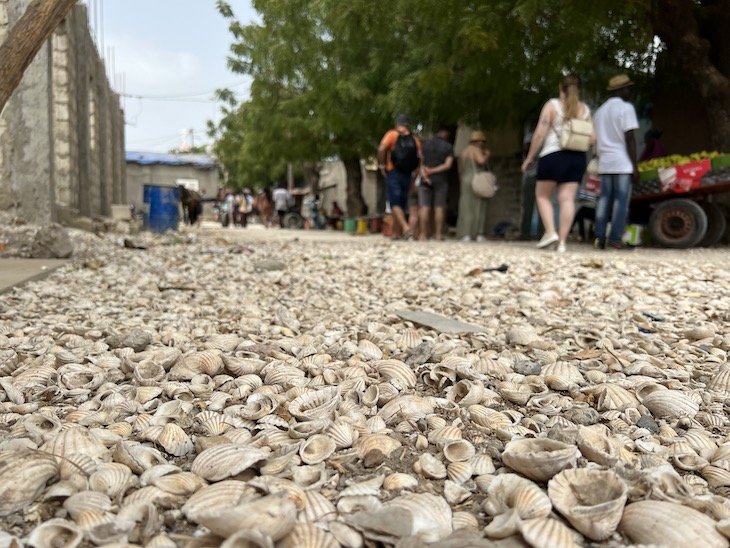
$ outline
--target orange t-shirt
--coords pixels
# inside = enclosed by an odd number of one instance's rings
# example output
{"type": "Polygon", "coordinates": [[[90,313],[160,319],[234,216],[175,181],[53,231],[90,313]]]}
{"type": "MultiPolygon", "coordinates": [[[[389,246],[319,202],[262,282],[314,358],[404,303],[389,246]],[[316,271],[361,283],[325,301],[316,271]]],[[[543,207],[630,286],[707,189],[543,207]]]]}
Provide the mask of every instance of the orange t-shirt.
{"type": "MultiPolygon", "coordinates": [[[[390,156],[390,153],[394,148],[398,137],[400,133],[397,129],[390,129],[383,137],[380,143],[380,147],[385,149],[387,153],[386,162],[386,171],[391,171],[395,168],[390,156]]],[[[421,142],[418,138],[414,136],[419,158],[422,158],[421,142]]],[[[403,134],[410,134],[410,131],[403,134]]]]}

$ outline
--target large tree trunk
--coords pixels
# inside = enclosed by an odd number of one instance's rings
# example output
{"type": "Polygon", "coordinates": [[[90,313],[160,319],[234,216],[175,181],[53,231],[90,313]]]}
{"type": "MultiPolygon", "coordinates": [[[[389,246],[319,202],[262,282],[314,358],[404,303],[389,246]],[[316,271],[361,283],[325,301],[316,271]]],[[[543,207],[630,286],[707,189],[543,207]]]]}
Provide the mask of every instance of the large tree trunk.
{"type": "Polygon", "coordinates": [[[346,171],[347,187],[347,198],[346,205],[348,217],[358,217],[365,214],[365,205],[362,193],[362,174],[360,160],[358,156],[343,159],[346,171]]]}
{"type": "Polygon", "coordinates": [[[705,19],[714,18],[724,19],[730,26],[730,0],[720,0],[705,7],[701,7],[692,0],[654,0],[651,17],[654,30],[666,45],[669,56],[701,96],[706,111],[711,134],[711,141],[714,148],[721,151],[730,151],[730,75],[722,71],[720,67],[712,62],[712,53],[717,58],[723,58],[724,53],[712,50],[722,46],[722,42],[712,44],[713,34],[704,37],[698,18],[702,15],[705,19]]]}
{"type": "Polygon", "coordinates": [[[31,63],[43,44],[70,11],[76,3],[76,0],[32,0],[23,15],[10,30],[0,47],[0,113],[16,88],[21,82],[24,72],[31,63]]]}

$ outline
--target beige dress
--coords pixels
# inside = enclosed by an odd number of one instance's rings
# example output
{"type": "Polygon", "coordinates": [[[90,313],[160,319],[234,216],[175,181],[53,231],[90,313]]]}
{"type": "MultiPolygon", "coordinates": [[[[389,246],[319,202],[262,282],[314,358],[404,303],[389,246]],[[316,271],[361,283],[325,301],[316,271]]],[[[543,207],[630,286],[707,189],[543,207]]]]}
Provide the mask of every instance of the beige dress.
{"type": "Polygon", "coordinates": [[[460,193],[457,226],[457,238],[461,239],[468,236],[472,239],[485,234],[486,215],[488,200],[475,195],[472,189],[471,183],[476,172],[486,169],[487,161],[485,155],[476,145],[470,144],[464,150],[458,159],[460,182],[460,193]]]}

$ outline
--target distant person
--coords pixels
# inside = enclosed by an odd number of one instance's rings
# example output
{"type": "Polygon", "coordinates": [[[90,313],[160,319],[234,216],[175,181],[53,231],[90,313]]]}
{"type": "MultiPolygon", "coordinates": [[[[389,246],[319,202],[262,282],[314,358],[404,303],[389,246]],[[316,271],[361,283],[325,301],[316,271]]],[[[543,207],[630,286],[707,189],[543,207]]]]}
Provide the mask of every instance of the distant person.
{"type": "Polygon", "coordinates": [[[406,220],[405,213],[408,209],[408,199],[415,172],[419,169],[421,162],[421,143],[411,132],[411,123],[407,115],[401,113],[396,119],[395,128],[387,131],[381,140],[378,150],[378,166],[385,179],[387,198],[393,214],[393,224],[392,239],[411,238],[412,234],[406,220]]]}
{"type": "Polygon", "coordinates": [[[451,133],[449,128],[443,126],[438,129],[433,137],[423,143],[423,157],[422,180],[418,190],[418,197],[420,221],[420,229],[419,240],[427,240],[429,235],[429,228],[431,221],[431,212],[434,211],[434,239],[438,241],[443,240],[443,231],[449,186],[448,173],[453,164],[454,158],[453,146],[449,141],[451,133]]]}
{"type": "MultiPolygon", "coordinates": [[[[533,217],[536,211],[536,203],[535,196],[537,167],[534,162],[523,174],[522,178],[521,199],[521,214],[520,231],[519,240],[528,241],[532,239],[532,225],[533,217]]],[[[528,129],[523,139],[523,160],[527,157],[534,133],[528,129]]],[[[542,224],[538,218],[538,235],[541,235],[542,229],[542,224]]],[[[534,127],[534,119],[529,126],[534,127]]]]}
{"type": "Polygon", "coordinates": [[[564,77],[559,87],[559,97],[551,99],[544,104],[527,156],[522,164],[523,174],[532,166],[539,154],[536,177],[536,203],[546,232],[538,243],[537,248],[546,248],[557,244],[557,250],[560,254],[566,251],[566,241],[572,227],[575,214],[575,197],[586,170],[587,165],[586,152],[562,149],[559,137],[565,119],[573,119],[590,120],[590,109],[580,98],[581,80],[577,75],[571,74],[564,77]],[[552,197],[556,190],[559,204],[559,234],[556,230],[552,197]]]}
{"type": "Polygon", "coordinates": [[[472,131],[469,143],[458,157],[458,163],[460,182],[460,194],[458,210],[457,231],[457,238],[463,241],[486,241],[485,228],[488,200],[477,196],[472,189],[472,180],[477,172],[488,170],[488,164],[491,152],[486,148],[486,135],[481,131],[472,131]]]}
{"type": "Polygon", "coordinates": [[[280,186],[274,190],[272,194],[272,198],[274,203],[274,207],[277,213],[280,228],[284,228],[284,218],[289,208],[291,197],[289,191],[284,186],[280,186]]]}
{"type": "Polygon", "coordinates": [[[628,215],[632,184],[640,181],[637,163],[635,131],[639,126],[634,106],[629,102],[632,94],[633,83],[627,75],[621,74],[610,79],[607,89],[612,95],[595,113],[595,127],[597,142],[598,170],[601,181],[600,192],[596,208],[595,233],[595,246],[600,249],[610,248],[619,249],[624,247],[622,240],[628,215]],[[606,231],[609,215],[611,215],[611,230],[607,237],[606,231]]]}
{"type": "Polygon", "coordinates": [[[640,162],[663,157],[667,155],[664,147],[660,140],[663,134],[663,132],[655,128],[651,128],[644,134],[644,147],[639,159],[640,162]]]}
{"type": "Polygon", "coordinates": [[[330,215],[328,218],[328,222],[333,229],[335,229],[338,227],[338,223],[341,222],[344,216],[344,212],[343,211],[337,202],[338,201],[333,201],[330,215]]]}
{"type": "Polygon", "coordinates": [[[273,212],[273,203],[270,188],[265,189],[260,191],[254,202],[254,209],[257,213],[259,219],[265,228],[268,228],[271,224],[271,220],[273,212]]]}

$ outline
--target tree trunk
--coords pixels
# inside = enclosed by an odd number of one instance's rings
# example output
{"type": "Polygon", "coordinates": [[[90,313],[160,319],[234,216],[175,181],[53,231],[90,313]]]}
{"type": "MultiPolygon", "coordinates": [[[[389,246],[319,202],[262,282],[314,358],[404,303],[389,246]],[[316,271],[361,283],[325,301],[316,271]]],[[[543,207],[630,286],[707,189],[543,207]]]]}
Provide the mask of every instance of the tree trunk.
{"type": "Polygon", "coordinates": [[[20,83],[26,69],[31,63],[43,44],[76,4],[76,0],[32,0],[19,20],[10,30],[0,47],[0,113],[16,88],[20,83]]]}
{"type": "MultiPolygon", "coordinates": [[[[709,125],[711,142],[715,149],[721,151],[730,151],[730,75],[724,73],[711,60],[711,52],[717,45],[710,42],[712,35],[706,37],[702,35],[698,19],[698,10],[711,8],[701,8],[692,0],[653,0],[652,23],[655,32],[666,45],[668,54],[687,79],[696,89],[703,101],[709,125]]],[[[722,8],[717,11],[717,16],[728,18],[727,14],[730,10],[730,0],[721,0],[716,7],[722,8]]]]}
{"type": "Polygon", "coordinates": [[[343,159],[346,171],[347,193],[347,199],[346,204],[348,217],[358,217],[365,214],[365,205],[362,193],[362,174],[360,160],[358,156],[343,159]]]}

